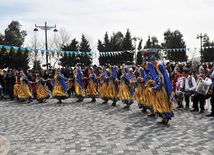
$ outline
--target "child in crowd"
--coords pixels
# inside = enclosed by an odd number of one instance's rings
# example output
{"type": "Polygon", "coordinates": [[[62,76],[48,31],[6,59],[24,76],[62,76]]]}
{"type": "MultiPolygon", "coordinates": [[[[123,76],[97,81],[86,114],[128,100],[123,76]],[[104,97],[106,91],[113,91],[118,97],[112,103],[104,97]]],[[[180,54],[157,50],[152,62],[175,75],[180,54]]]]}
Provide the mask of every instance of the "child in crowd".
{"type": "Polygon", "coordinates": [[[183,93],[184,92],[180,91],[180,86],[183,79],[183,78],[179,73],[177,79],[177,80],[175,84],[176,91],[175,89],[176,97],[176,99],[178,104],[177,108],[183,108],[183,102],[182,104],[183,100],[183,93]]]}
{"type": "Polygon", "coordinates": [[[0,99],[3,100],[5,99],[3,91],[3,88],[0,82],[0,99]]]}

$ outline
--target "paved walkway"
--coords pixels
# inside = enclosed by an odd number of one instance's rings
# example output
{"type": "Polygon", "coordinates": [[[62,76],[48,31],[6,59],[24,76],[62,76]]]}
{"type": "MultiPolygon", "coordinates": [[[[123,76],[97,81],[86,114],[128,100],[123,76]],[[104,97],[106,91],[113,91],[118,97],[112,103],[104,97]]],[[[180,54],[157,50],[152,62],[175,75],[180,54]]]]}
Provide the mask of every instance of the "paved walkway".
{"type": "Polygon", "coordinates": [[[69,98],[61,104],[57,104],[55,99],[50,99],[45,103],[39,104],[35,101],[31,103],[21,104],[15,101],[0,102],[0,148],[6,147],[5,153],[9,149],[8,155],[18,154],[22,155],[63,154],[67,154],[92,155],[99,154],[132,155],[136,154],[140,155],[165,154],[202,154],[211,155],[214,151],[214,118],[207,118],[205,114],[194,113],[184,110],[174,110],[175,116],[167,125],[161,125],[157,123],[161,118],[151,118],[146,115],[149,113],[144,113],[140,111],[135,102],[129,109],[123,109],[123,104],[119,101],[116,107],[112,107],[110,103],[106,104],[102,104],[99,98],[96,103],[90,103],[88,98],[81,103],[76,103],[74,98],[69,98]],[[3,147],[2,146],[2,140],[5,136],[9,141],[3,140],[3,147]]]}

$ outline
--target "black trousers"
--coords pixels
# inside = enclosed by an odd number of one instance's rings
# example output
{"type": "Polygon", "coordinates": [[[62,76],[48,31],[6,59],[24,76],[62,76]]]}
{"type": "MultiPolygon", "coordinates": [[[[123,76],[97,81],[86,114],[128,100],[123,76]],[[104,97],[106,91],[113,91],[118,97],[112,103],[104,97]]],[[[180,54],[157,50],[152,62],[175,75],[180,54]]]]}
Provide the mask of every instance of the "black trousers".
{"type": "Polygon", "coordinates": [[[11,100],[15,99],[14,98],[14,93],[13,92],[14,86],[11,84],[9,84],[9,86],[8,91],[9,89],[8,93],[10,97],[11,100]]]}
{"type": "Polygon", "coordinates": [[[214,114],[214,89],[213,87],[213,91],[211,99],[211,107],[212,105],[211,109],[213,116],[214,114]]]}
{"type": "Polygon", "coordinates": [[[185,100],[186,104],[186,108],[189,108],[189,97],[195,92],[191,91],[188,91],[184,93],[185,100]]]}
{"type": "Polygon", "coordinates": [[[200,94],[196,94],[193,98],[193,107],[195,110],[199,110],[198,105],[198,101],[200,101],[200,107],[201,111],[204,111],[205,109],[204,110],[205,100],[211,97],[212,95],[209,94],[205,95],[200,94]]]}

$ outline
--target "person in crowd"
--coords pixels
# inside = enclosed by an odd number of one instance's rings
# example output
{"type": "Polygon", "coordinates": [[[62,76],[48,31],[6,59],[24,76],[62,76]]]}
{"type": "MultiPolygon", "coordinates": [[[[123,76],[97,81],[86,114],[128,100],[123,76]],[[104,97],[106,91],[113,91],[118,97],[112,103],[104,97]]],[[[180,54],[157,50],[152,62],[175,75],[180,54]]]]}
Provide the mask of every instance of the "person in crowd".
{"type": "Polygon", "coordinates": [[[167,73],[164,66],[162,64],[158,64],[156,68],[158,73],[158,74],[155,79],[156,80],[150,80],[149,83],[154,84],[154,87],[148,89],[148,91],[150,91],[154,92],[154,96],[153,94],[154,100],[153,109],[155,114],[158,114],[162,119],[161,123],[167,124],[169,120],[172,117],[174,117],[173,110],[173,104],[176,104],[175,95],[172,86],[171,82],[167,73]]]}
{"type": "Polygon", "coordinates": [[[184,77],[182,81],[181,82],[181,87],[180,85],[181,90],[185,93],[184,94],[186,105],[186,109],[189,109],[189,98],[194,92],[197,86],[196,83],[195,78],[194,78],[189,75],[189,71],[187,70],[185,70],[184,73],[184,77]]]}
{"type": "Polygon", "coordinates": [[[67,86],[65,80],[66,82],[67,78],[63,77],[59,69],[55,70],[55,72],[54,79],[52,81],[54,88],[52,93],[53,97],[58,99],[58,103],[62,103],[63,98],[64,99],[67,99],[68,97],[67,90],[67,86]]]}
{"type": "Polygon", "coordinates": [[[3,88],[0,81],[0,99],[3,100],[5,99],[3,91],[3,88]]]}
{"type": "Polygon", "coordinates": [[[8,94],[10,96],[11,89],[9,88],[10,82],[12,71],[10,68],[9,70],[5,71],[5,84],[6,82],[5,88],[6,88],[4,93],[5,93],[6,96],[8,94]]]}
{"type": "Polygon", "coordinates": [[[172,74],[173,69],[172,71],[171,63],[169,62],[167,62],[166,67],[167,71],[169,75],[170,78],[172,74]]]}
{"type": "Polygon", "coordinates": [[[203,66],[203,70],[207,70],[208,67],[206,63],[202,63],[204,64],[201,66],[203,66]]]}
{"type": "Polygon", "coordinates": [[[103,101],[103,104],[106,104],[107,103],[109,99],[108,97],[108,93],[107,89],[109,81],[109,77],[106,71],[105,67],[101,67],[99,71],[101,72],[99,73],[101,73],[99,78],[98,78],[100,81],[100,87],[99,91],[100,97],[103,101]]]}
{"type": "Polygon", "coordinates": [[[146,73],[143,67],[139,67],[138,71],[139,75],[138,79],[137,77],[138,86],[136,92],[136,98],[138,105],[139,108],[143,110],[141,111],[144,111],[145,113],[146,109],[143,104],[144,103],[145,103],[144,99],[145,101],[144,89],[145,81],[144,79],[146,75],[146,73]]]}
{"type": "Polygon", "coordinates": [[[198,76],[196,72],[197,71],[193,71],[192,73],[192,77],[196,79],[194,80],[197,81],[198,80],[198,76]]]}
{"type": "MultiPolygon", "coordinates": [[[[123,68],[122,70],[123,76],[122,74],[121,79],[120,86],[118,96],[122,102],[124,104],[125,104],[124,108],[129,108],[132,103],[133,103],[134,95],[134,88],[131,86],[132,84],[130,73],[129,74],[128,68],[123,68]]],[[[118,80],[115,81],[118,82],[118,80]]]]}
{"type": "Polygon", "coordinates": [[[198,105],[198,101],[200,101],[200,113],[202,113],[206,110],[204,108],[205,100],[211,97],[213,92],[213,84],[211,79],[207,76],[206,77],[206,72],[205,70],[201,70],[201,76],[197,79],[199,79],[199,82],[196,89],[196,93],[193,97],[193,110],[190,111],[199,111],[198,105]],[[204,86],[205,85],[207,86],[204,86]]]}
{"type": "Polygon", "coordinates": [[[194,70],[197,74],[199,71],[198,62],[194,62],[193,67],[193,72],[194,70]]]}
{"type": "Polygon", "coordinates": [[[18,78],[15,77],[19,74],[15,73],[18,72],[14,69],[13,68],[11,72],[8,76],[9,80],[9,84],[8,89],[9,87],[9,94],[11,102],[13,99],[14,101],[14,91],[13,93],[14,87],[16,80],[17,78],[17,83],[20,77],[16,77],[18,78]]]}
{"type": "Polygon", "coordinates": [[[98,87],[99,81],[97,80],[96,69],[92,68],[90,68],[89,71],[90,73],[89,78],[85,77],[83,78],[85,79],[89,79],[89,81],[86,91],[86,96],[92,98],[91,102],[96,102],[96,98],[100,97],[99,96],[98,91],[98,87]]]}
{"type": "Polygon", "coordinates": [[[75,81],[74,76],[74,71],[73,68],[70,72],[70,76],[69,81],[71,85],[70,90],[70,94],[71,92],[70,96],[71,94],[76,96],[75,92],[74,81],[75,81]]]}
{"type": "Polygon", "coordinates": [[[181,91],[180,90],[181,83],[184,77],[183,78],[183,74],[178,74],[178,76],[176,80],[175,87],[175,91],[176,95],[174,96],[176,96],[176,100],[178,105],[177,108],[180,109],[178,108],[183,108],[184,107],[182,101],[183,103],[183,92],[181,91]]]}
{"type": "Polygon", "coordinates": [[[76,96],[78,99],[76,102],[82,102],[84,98],[85,92],[83,79],[82,81],[82,77],[83,78],[81,70],[77,67],[75,70],[74,80],[74,84],[76,96]]]}
{"type": "Polygon", "coordinates": [[[89,77],[91,73],[90,72],[88,68],[85,68],[84,72],[83,73],[83,77],[86,77],[85,79],[83,78],[84,85],[85,87],[84,88],[86,91],[89,81],[89,77]]]}
{"type": "Polygon", "coordinates": [[[0,82],[2,87],[2,91],[4,94],[5,87],[5,83],[6,85],[5,80],[4,72],[1,68],[0,71],[0,82]]]}
{"type": "MultiPolygon", "coordinates": [[[[29,81],[27,77],[22,70],[20,73],[21,78],[20,76],[20,84],[21,85],[17,86],[16,91],[17,94],[16,94],[20,102],[28,100],[28,103],[32,102],[32,97],[33,99],[32,93],[30,87],[31,87],[29,81]]],[[[14,94],[15,96],[15,93],[14,94]]]]}
{"type": "Polygon", "coordinates": [[[199,71],[199,73],[203,70],[205,70],[205,67],[204,69],[202,62],[199,67],[198,73],[199,71]]]}
{"type": "MultiPolygon", "coordinates": [[[[172,81],[172,86],[175,91],[176,89],[176,84],[178,81],[178,79],[177,81],[178,77],[183,76],[182,74],[181,76],[180,69],[179,67],[175,67],[176,71],[175,69],[174,78],[172,81]]],[[[179,88],[180,88],[180,87],[179,86],[179,88]]]]}
{"type": "Polygon", "coordinates": [[[37,92],[36,83],[33,82],[35,82],[35,78],[33,74],[31,73],[34,71],[30,70],[25,71],[27,72],[27,75],[26,75],[28,79],[28,80],[32,82],[31,85],[31,87],[30,88],[34,97],[35,100],[36,98],[37,93],[36,95],[37,92]]]}
{"type": "MultiPolygon", "coordinates": [[[[212,81],[213,86],[213,90],[211,98],[211,113],[205,116],[210,117],[214,117],[214,66],[213,66],[210,71],[211,76],[210,74],[210,76],[212,81]]],[[[213,63],[214,65],[214,60],[213,63]]]]}
{"type": "Polygon", "coordinates": [[[130,72],[132,82],[136,82],[137,81],[136,77],[135,72],[134,73],[132,68],[130,68],[129,70],[129,74],[130,72]]]}
{"type": "Polygon", "coordinates": [[[117,82],[116,84],[116,80],[118,80],[118,78],[115,68],[113,66],[109,66],[109,70],[110,74],[109,79],[109,86],[107,88],[108,95],[108,99],[113,101],[112,106],[116,106],[116,102],[120,99],[118,98],[119,86],[117,82]]]}
{"type": "Polygon", "coordinates": [[[14,79],[12,78],[14,81],[12,81],[12,85],[14,85],[13,89],[13,93],[14,97],[18,99],[18,92],[20,85],[20,75],[19,71],[16,71],[15,74],[14,79]]]}

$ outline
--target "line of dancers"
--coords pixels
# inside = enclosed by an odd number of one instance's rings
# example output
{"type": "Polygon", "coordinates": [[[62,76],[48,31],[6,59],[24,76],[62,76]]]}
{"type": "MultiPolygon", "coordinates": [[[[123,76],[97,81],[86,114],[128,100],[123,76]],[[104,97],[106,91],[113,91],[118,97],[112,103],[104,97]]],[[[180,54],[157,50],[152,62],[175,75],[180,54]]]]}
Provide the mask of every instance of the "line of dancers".
{"type": "Polygon", "coordinates": [[[117,73],[114,66],[109,66],[109,75],[107,72],[105,67],[100,67],[99,72],[100,72],[99,76],[94,68],[89,68],[89,77],[84,77],[80,69],[76,68],[73,78],[66,78],[61,74],[60,70],[56,70],[55,73],[54,78],[45,80],[38,74],[36,76],[36,82],[32,82],[28,80],[23,71],[21,73],[20,83],[14,86],[14,95],[18,98],[20,102],[28,100],[28,102],[32,102],[32,93],[29,85],[33,83],[37,85],[37,99],[40,103],[46,101],[51,95],[51,93],[54,98],[58,99],[58,103],[62,103],[62,100],[66,99],[69,97],[67,92],[68,90],[66,83],[66,81],[75,81],[73,82],[75,89],[76,97],[78,98],[77,102],[82,102],[86,98],[92,98],[91,102],[96,102],[96,98],[100,97],[104,101],[101,103],[105,104],[112,99],[112,106],[116,106],[117,101],[121,100],[124,105],[124,108],[129,108],[134,102],[135,97],[139,108],[144,112],[148,109],[151,113],[147,116],[159,116],[163,119],[159,123],[167,124],[172,117],[174,117],[173,110],[173,105],[176,104],[175,96],[170,79],[165,69],[164,65],[158,63],[156,67],[152,63],[148,62],[138,69],[139,76],[136,81],[138,82],[132,81],[128,68],[124,67],[122,69],[122,76],[118,77],[117,73]],[[51,92],[46,84],[47,82],[51,83],[53,87],[53,91],[51,92]],[[86,90],[83,80],[89,80],[86,90]],[[135,92],[135,87],[136,83],[138,85],[135,92]]]}

